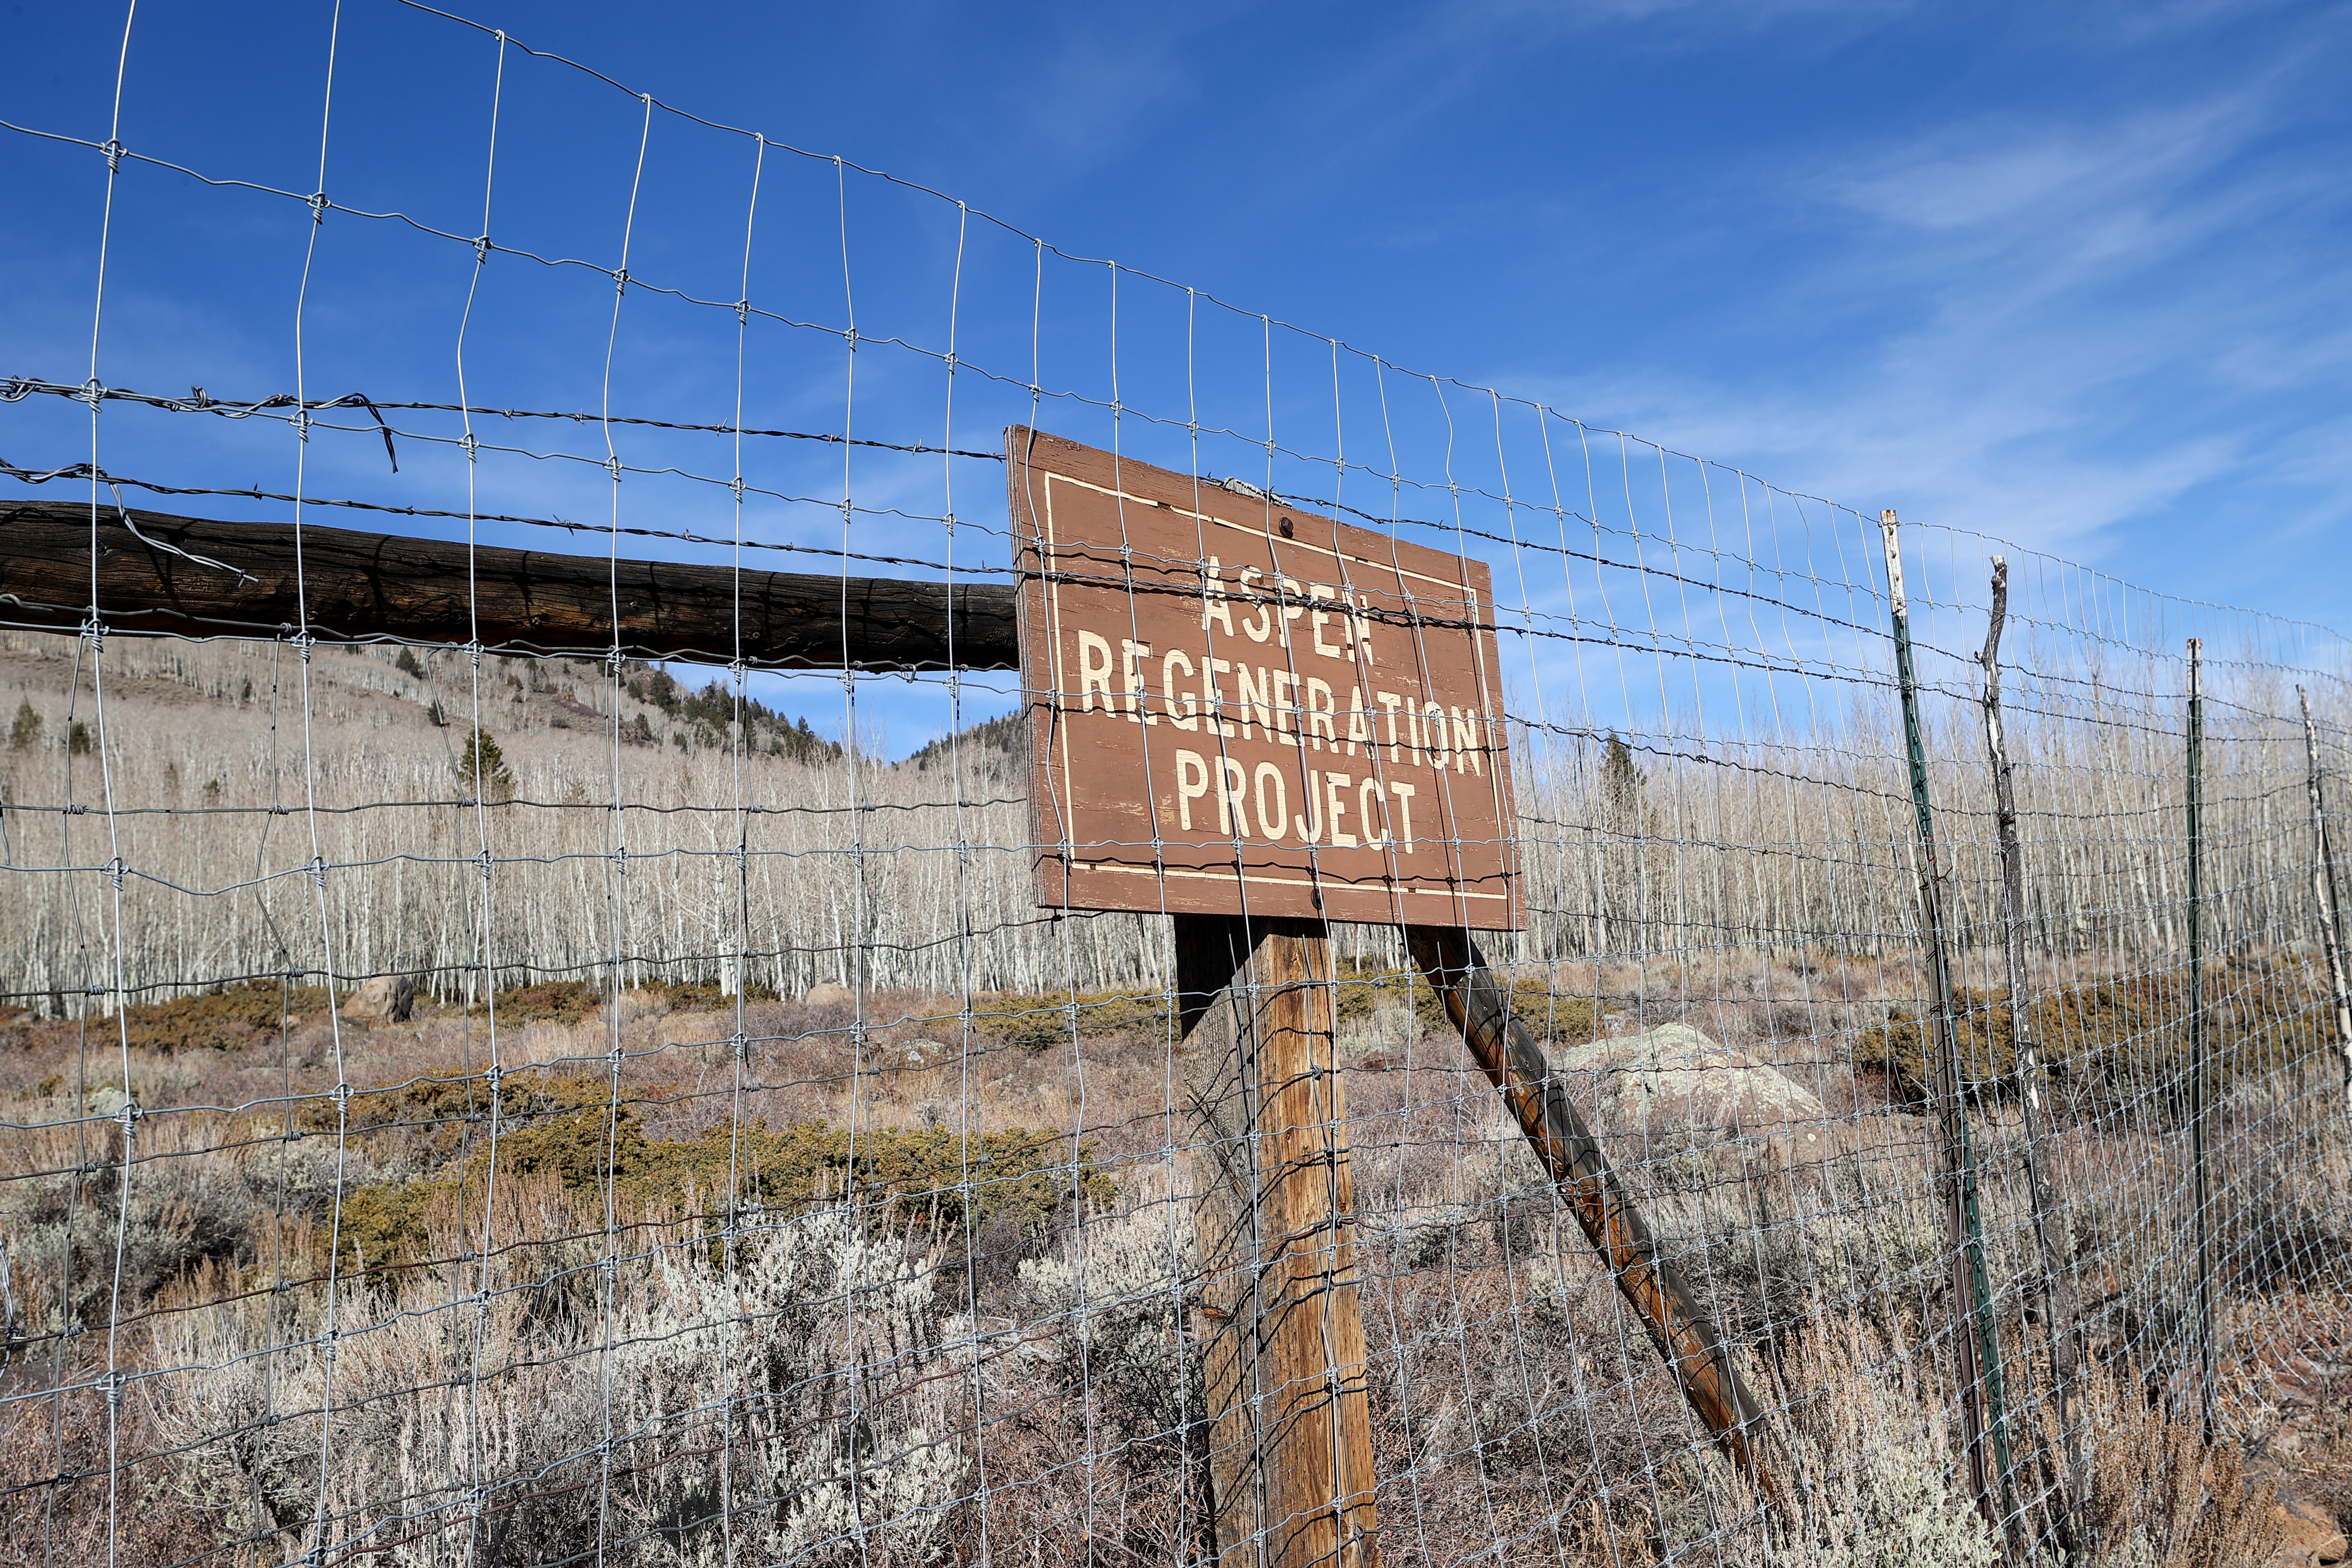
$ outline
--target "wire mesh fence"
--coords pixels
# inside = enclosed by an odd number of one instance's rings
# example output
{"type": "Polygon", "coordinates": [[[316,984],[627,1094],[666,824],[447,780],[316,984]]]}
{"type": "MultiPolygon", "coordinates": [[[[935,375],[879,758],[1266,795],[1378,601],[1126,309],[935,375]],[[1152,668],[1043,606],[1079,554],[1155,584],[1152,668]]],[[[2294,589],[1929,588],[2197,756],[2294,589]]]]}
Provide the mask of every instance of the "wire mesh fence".
{"type": "Polygon", "coordinates": [[[7,383],[12,479],[86,521],[92,603],[4,602],[1,1238],[8,1345],[0,1420],[7,1551],[21,1563],[1492,1563],[2240,1562],[2275,1543],[2263,1465],[2346,1423],[2349,1052],[2332,919],[2352,670],[2333,631],[2164,595],[1969,531],[1902,525],[1906,693],[1882,521],[1055,248],[946,196],[691,116],[499,34],[421,10],[391,14],[480,78],[481,146],[405,207],[385,164],[339,153],[393,114],[331,42],[310,189],[148,157],[124,109],[104,142],[19,131],[103,187],[108,222],[133,233],[158,182],[191,182],[295,270],[285,393],[144,395],[182,351],[108,328],[107,306],[149,263],[109,248],[89,363],[7,383]],[[1335,1457],[1318,1536],[1274,1489],[1238,1531],[1220,1461],[1236,1408],[1208,1365],[1248,1255],[1208,1221],[1234,1136],[1201,1100],[1198,1013],[1165,917],[1039,907],[1027,721],[1035,676],[764,668],[756,655],[673,667],[620,654],[624,556],[991,585],[1017,579],[998,431],[1017,422],[1196,477],[1227,503],[1311,510],[1492,566],[1527,929],[1480,938],[1507,1009],[1756,1405],[1747,1461],[1726,1450],[1561,1181],[1465,1042],[1476,1022],[1397,926],[1334,926],[1325,965],[1266,986],[1318,992],[1334,1227],[1316,1234],[1322,1289],[1360,1302],[1362,1342],[1305,1402],[1370,1469],[1367,1500],[1335,1457]],[[100,590],[100,538],[160,496],[201,516],[524,542],[612,561],[611,657],[513,656],[469,640],[337,637],[289,549],[292,623],[172,637],[100,590]],[[731,208],[697,181],[739,170],[731,208]]]}

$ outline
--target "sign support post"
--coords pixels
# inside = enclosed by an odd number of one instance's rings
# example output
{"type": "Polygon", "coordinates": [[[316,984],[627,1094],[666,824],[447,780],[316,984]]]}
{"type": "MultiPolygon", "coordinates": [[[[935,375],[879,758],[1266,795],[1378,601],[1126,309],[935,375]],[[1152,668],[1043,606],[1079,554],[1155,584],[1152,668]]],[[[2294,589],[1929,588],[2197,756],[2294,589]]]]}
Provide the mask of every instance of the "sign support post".
{"type": "Polygon", "coordinates": [[[1322,922],[1204,915],[1173,916],[1187,1094],[1194,1111],[1193,1183],[1202,1281],[1198,1326],[1208,1403],[1208,1469],[1220,1568],[1376,1568],[1379,1561],[1364,1337],[1360,1310],[1345,1104],[1334,1047],[1335,1000],[1328,928],[1322,922]]]}

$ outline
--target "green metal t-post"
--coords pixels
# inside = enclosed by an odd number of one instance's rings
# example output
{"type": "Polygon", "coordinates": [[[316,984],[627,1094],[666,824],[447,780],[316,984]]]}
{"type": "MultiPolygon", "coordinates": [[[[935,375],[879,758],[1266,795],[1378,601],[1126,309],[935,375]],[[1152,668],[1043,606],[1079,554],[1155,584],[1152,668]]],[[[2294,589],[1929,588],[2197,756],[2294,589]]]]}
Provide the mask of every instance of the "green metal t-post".
{"type": "Polygon", "coordinates": [[[1910,782],[1916,815],[1921,858],[1921,913],[1927,947],[1933,1017],[1935,1079],[1946,1162],[1948,1239],[1953,1249],[1952,1279],[1964,1440],[1971,1492],[1989,1526],[2006,1541],[2014,1538],[2016,1517],[1997,1329],[1983,1248],[1979,1191],[1962,1094],[1951,980],[1944,932],[1941,895],[1895,511],[1882,512],[1892,623],[1910,782]],[[1992,1468],[1987,1467],[1987,1437],[1990,1437],[1992,1468]],[[1996,1471],[2000,1496],[1994,1496],[1996,1471]]]}
{"type": "Polygon", "coordinates": [[[2214,1384],[2215,1368],[2206,1119],[2207,1037],[2202,974],[2201,864],[2201,781],[2202,737],[2200,638],[2188,638],[2187,765],[2185,792],[2188,862],[2189,1026],[2190,1054],[2189,1100],[2195,1239],[2197,1251],[2198,1349],[2200,1381],[2200,1427],[2204,1443],[2210,1445],[2215,1437],[2214,1384]]]}

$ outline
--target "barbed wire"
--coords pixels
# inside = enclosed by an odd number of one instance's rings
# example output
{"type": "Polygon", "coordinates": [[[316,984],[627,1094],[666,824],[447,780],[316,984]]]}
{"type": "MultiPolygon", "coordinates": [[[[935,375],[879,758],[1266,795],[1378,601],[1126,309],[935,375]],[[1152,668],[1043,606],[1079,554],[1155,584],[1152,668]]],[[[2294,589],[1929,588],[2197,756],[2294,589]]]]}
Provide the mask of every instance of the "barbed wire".
{"type": "MultiPolygon", "coordinates": [[[[16,375],[0,384],[0,403],[37,394],[78,400],[121,401],[173,413],[203,413],[228,418],[245,418],[279,409],[320,412],[344,407],[364,407],[375,418],[375,428],[385,437],[387,454],[392,455],[393,427],[382,417],[382,408],[489,415],[507,419],[543,419],[582,424],[605,424],[723,435],[781,438],[919,455],[933,454],[1002,462],[1002,452],[957,450],[915,443],[895,443],[866,437],[852,438],[834,433],[771,429],[667,420],[640,416],[595,415],[445,403],[372,399],[355,392],[332,399],[303,401],[285,393],[260,399],[223,399],[207,396],[197,387],[185,398],[140,393],[128,388],[78,386],[16,375]]],[[[398,434],[418,439],[447,439],[404,430],[398,434]]],[[[320,427],[350,430],[364,427],[331,426],[320,421],[320,427]]]]}
{"type": "MultiPolygon", "coordinates": [[[[1511,795],[1491,828],[1449,820],[1421,844],[1454,867],[1509,848],[1524,925],[1478,936],[1517,1058],[1483,1067],[1474,1001],[1400,924],[1328,924],[1297,973],[1203,977],[1170,877],[1147,911],[1073,909],[1040,871],[1078,851],[1032,721],[1071,697],[1035,667],[1004,690],[851,668],[759,688],[741,616],[704,693],[640,666],[394,637],[343,643],[300,563],[292,621],[239,637],[149,637],[134,605],[14,603],[0,635],[0,1492],[13,1553],[144,1568],[215,1562],[919,1562],[1103,1557],[1494,1563],[1838,1561],[1898,1536],[1950,1561],[2171,1560],[2189,1497],[2220,1560],[2261,1534],[2242,1475],[2301,1485],[2282,1454],[2336,1443],[2319,1408],[2351,1362],[2344,1082],[2325,929],[2352,691],[2332,629],[2168,595],[1960,529],[1901,525],[1915,582],[1898,630],[1878,518],[1360,350],[1127,266],[1064,251],[936,190],[707,120],[450,13],[412,5],[495,56],[477,232],[330,200],[372,110],[320,82],[320,159],[310,193],[201,171],[107,140],[9,128],[103,158],[110,200],[132,169],[300,205],[293,391],[241,400],[138,393],[152,325],[94,334],[88,377],[0,382],[15,448],[75,458],[0,469],[16,484],[88,486],[94,552],[132,490],[268,502],[303,527],[359,512],[586,535],[617,628],[623,540],[659,540],[731,564],[792,555],[1031,595],[1012,512],[957,491],[976,429],[1051,426],[1193,489],[1193,514],[1311,512],[1491,567],[1495,598],[1361,612],[1402,659],[1490,630],[1501,660],[1478,778],[1511,795]],[[583,72],[618,95],[614,261],[491,242],[545,175],[499,153],[517,72],[583,72]],[[457,341],[454,397],[310,396],[328,360],[298,333],[398,229],[471,267],[462,314],[396,302],[329,384],[438,394],[397,342],[457,341]],[[1755,1405],[1747,1462],[1690,1405],[1691,1367],[1591,1229],[1631,1215],[1755,1405]],[[596,280],[594,395],[558,377],[499,407],[528,302],[478,287],[508,270],[596,280]],[[853,182],[873,180],[953,225],[908,316],[851,240],[853,182]],[[751,152],[740,211],[711,175],[688,216],[649,203],[648,146],[675,121],[751,152]],[[1229,1016],[1297,1005],[1312,1058],[1218,1080],[1229,1016]],[[1296,1310],[1330,1353],[1249,1388],[1230,1347],[1296,1310]],[[1979,656],[1994,553],[2014,567],[1997,763],[1979,656]],[[1346,1489],[1298,1500],[1271,1447],[1305,1419],[1346,1489]],[[625,333],[677,307],[735,337],[672,341],[656,373],[625,353],[625,333]],[[741,244],[739,298],[646,269],[741,244]],[[776,212],[817,267],[756,269],[776,212]],[[1136,291],[1183,309],[1182,337],[1155,336],[1136,291]],[[677,435],[725,437],[728,462],[684,461],[677,435]],[[219,486],[231,459],[287,478],[219,486]],[[1063,265],[1108,298],[1063,299],[1063,265]]],[[[1123,519],[1118,568],[1054,574],[1055,590],[1121,589],[1131,644],[1171,593],[1131,577],[1206,562],[1123,519]]],[[[1236,858],[1273,837],[1264,786],[1199,801],[1236,858]]],[[[1175,833],[1093,834],[1087,854],[1164,868],[1175,833]]],[[[1254,723],[1306,745],[1311,709],[1275,687],[1254,723]]]]}

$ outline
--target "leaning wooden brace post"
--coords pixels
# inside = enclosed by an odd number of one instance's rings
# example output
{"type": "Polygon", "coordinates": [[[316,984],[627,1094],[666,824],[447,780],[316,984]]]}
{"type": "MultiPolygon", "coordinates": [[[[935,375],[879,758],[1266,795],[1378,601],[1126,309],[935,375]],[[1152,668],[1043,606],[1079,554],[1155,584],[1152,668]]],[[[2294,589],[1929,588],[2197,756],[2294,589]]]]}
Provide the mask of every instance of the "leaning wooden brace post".
{"type": "Polygon", "coordinates": [[[1986,1522],[2005,1538],[2014,1512],[1997,1331],[1982,1246],[1979,1188],[1962,1092],[1952,984],[1945,940],[1941,887],[1928,791],[1895,512],[1881,513],[1892,623],[1910,785],[1915,805],[1919,849],[1921,919],[1930,990],[1932,1039],[1925,1043],[1934,1066],[1935,1093],[1940,1123],[1958,1376],[1964,1447],[1971,1492],[1986,1522]]]}
{"type": "Polygon", "coordinates": [[[2006,616],[2009,572],[2003,557],[1992,558],[1991,597],[1986,644],[1979,658],[1986,675],[1982,704],[1989,758],[1994,787],[1998,841],[2002,875],[2004,952],[2014,1068],[2024,1115],[2024,1161],[2039,1258],[2035,1292],[2042,1303],[2049,1342],[2063,1466],[2053,1531],[2066,1552],[2078,1549],[2074,1515],[2087,1485],[2076,1391],[2081,1358],[2078,1304],[2067,1215],[2051,1193],[2038,1142],[2050,1128],[2046,1075],[2041,1058],[2026,972],[2026,900],[2015,792],[2002,721],[1999,649],[2006,616]]]}
{"type": "Polygon", "coordinates": [[[1200,1338],[1208,1405],[1210,1507],[1222,1568],[1377,1568],[1379,1560],[1365,1348],[1359,1300],[1345,1103],[1334,1047],[1335,1002],[1328,927],[1319,922],[1182,914],[1173,917],[1187,1095],[1199,1126],[1192,1153],[1202,1276],[1200,1338]]]}
{"type": "Polygon", "coordinates": [[[2328,971],[2336,1026],[2338,1048],[2345,1068],[2344,1094],[2347,1110],[2352,1111],[2352,986],[2347,986],[2343,941],[2343,925],[2324,799],[2317,733],[2305,688],[2297,686],[2307,752],[2307,787],[2313,821],[2315,855],[2313,876],[2315,905],[2328,971]]]}
{"type": "Polygon", "coordinates": [[[1409,950],[1482,1068],[1497,1089],[1668,1366],[1673,1369],[1690,1405],[1732,1458],[1769,1498],[1779,1492],[1759,1453],[1765,1435],[1761,1409],[1739,1375],[1718,1331],[1661,1251],[1643,1215],[1611,1170],[1604,1153],[1528,1029],[1510,1011],[1508,991],[1491,975],[1465,930],[1412,925],[1406,930],[1409,950]]]}

